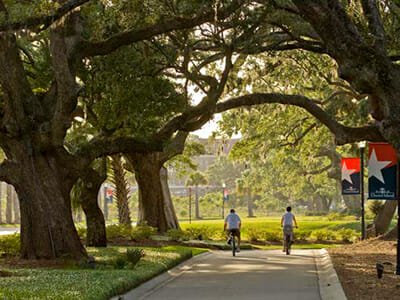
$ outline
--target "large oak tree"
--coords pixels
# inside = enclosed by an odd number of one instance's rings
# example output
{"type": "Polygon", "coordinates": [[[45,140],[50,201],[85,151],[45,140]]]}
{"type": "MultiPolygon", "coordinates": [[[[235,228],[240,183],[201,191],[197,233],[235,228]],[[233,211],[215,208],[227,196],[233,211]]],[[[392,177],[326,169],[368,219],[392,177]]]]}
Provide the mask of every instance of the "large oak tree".
{"type": "MultiPolygon", "coordinates": [[[[75,229],[71,215],[70,191],[73,185],[87,170],[94,159],[101,156],[130,151],[140,152],[157,151],[162,144],[164,135],[158,136],[146,144],[129,135],[122,136],[103,133],[91,138],[88,142],[73,151],[64,145],[64,139],[72,123],[79,96],[82,90],[77,81],[77,70],[82,63],[90,63],[90,58],[97,55],[105,55],[125,45],[148,39],[159,34],[178,29],[188,28],[226,16],[229,9],[233,9],[238,4],[235,0],[229,6],[216,9],[202,3],[190,6],[185,15],[166,15],[116,32],[111,30],[109,36],[104,39],[98,39],[86,25],[91,16],[88,12],[98,9],[96,1],[57,1],[58,8],[53,9],[49,15],[35,17],[35,7],[29,11],[29,3],[19,3],[14,5],[26,5],[29,17],[21,18],[14,16],[15,7],[11,4],[0,2],[0,12],[2,16],[0,43],[1,120],[0,135],[0,145],[7,157],[0,166],[0,179],[13,185],[18,192],[21,212],[21,256],[25,258],[50,258],[69,256],[78,259],[86,256],[75,229]],[[46,70],[47,80],[39,85],[31,77],[31,66],[39,63],[28,51],[24,52],[23,44],[27,44],[32,48],[43,48],[48,54],[50,64],[46,70]],[[94,7],[82,8],[82,13],[76,8],[86,2],[94,3],[94,7]],[[38,35],[34,32],[45,30],[38,35]]],[[[105,10],[114,8],[100,5],[105,10]]]]}

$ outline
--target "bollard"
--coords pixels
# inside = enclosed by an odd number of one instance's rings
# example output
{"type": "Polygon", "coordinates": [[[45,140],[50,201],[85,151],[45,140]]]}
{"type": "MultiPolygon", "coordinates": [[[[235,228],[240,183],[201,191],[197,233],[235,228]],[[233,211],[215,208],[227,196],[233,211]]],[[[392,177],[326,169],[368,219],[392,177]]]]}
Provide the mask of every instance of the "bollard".
{"type": "Polygon", "coordinates": [[[383,277],[384,265],[380,264],[381,263],[376,263],[376,266],[377,276],[380,280],[383,277]]]}

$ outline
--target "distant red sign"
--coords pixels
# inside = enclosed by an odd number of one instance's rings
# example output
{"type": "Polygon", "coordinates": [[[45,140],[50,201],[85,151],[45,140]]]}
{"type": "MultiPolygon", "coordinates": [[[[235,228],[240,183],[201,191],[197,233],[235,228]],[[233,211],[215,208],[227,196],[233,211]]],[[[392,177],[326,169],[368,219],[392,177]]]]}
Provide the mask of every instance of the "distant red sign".
{"type": "Polygon", "coordinates": [[[113,189],[111,188],[107,188],[106,191],[106,196],[108,197],[112,197],[113,195],[113,189]]]}

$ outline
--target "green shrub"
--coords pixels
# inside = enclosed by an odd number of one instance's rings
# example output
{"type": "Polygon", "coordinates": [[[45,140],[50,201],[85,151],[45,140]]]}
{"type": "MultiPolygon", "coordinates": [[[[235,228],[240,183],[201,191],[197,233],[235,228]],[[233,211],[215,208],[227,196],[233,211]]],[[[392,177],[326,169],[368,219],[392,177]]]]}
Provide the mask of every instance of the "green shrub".
{"type": "Polygon", "coordinates": [[[132,249],[127,249],[126,256],[127,254],[127,260],[132,268],[133,267],[140,261],[140,260],[145,254],[143,249],[134,248],[132,249]]]}
{"type": "Polygon", "coordinates": [[[115,269],[123,269],[127,266],[128,262],[127,264],[127,259],[124,257],[120,256],[115,259],[113,264],[115,269]]]}
{"type": "Polygon", "coordinates": [[[305,216],[326,216],[327,214],[327,212],[321,211],[305,211],[305,216]]]}
{"type": "Polygon", "coordinates": [[[282,240],[283,236],[281,230],[277,230],[273,231],[266,231],[264,232],[264,236],[266,241],[275,242],[283,241],[282,240]]]}
{"type": "Polygon", "coordinates": [[[357,239],[358,237],[358,235],[356,231],[352,229],[347,229],[343,228],[338,231],[338,235],[343,242],[351,242],[357,239]]]}
{"type": "Polygon", "coordinates": [[[151,236],[156,234],[157,233],[157,229],[153,227],[146,225],[138,225],[131,230],[130,235],[131,239],[135,241],[139,241],[143,240],[150,239],[151,236]]]}
{"type": "Polygon", "coordinates": [[[170,237],[171,240],[174,241],[188,240],[187,234],[183,231],[179,229],[171,229],[167,231],[167,236],[170,237]]]}
{"type": "Polygon", "coordinates": [[[266,237],[266,231],[258,228],[250,228],[247,232],[247,236],[248,240],[254,242],[264,240],[266,237]]]}
{"type": "Polygon", "coordinates": [[[336,240],[336,235],[335,231],[326,229],[320,229],[318,230],[314,230],[311,234],[311,238],[316,240],[317,241],[321,241],[336,240]]]}
{"type": "Polygon", "coordinates": [[[106,227],[106,231],[107,237],[108,239],[119,238],[127,238],[130,236],[131,228],[130,226],[126,225],[120,225],[114,224],[106,227]]]}
{"type": "Polygon", "coordinates": [[[320,229],[318,230],[314,230],[311,235],[311,238],[317,241],[323,241],[327,240],[327,230],[325,229],[320,229]]]}
{"type": "Polygon", "coordinates": [[[212,230],[209,234],[209,238],[213,240],[222,240],[226,239],[227,233],[226,235],[226,231],[222,230],[212,230]]]}
{"type": "Polygon", "coordinates": [[[311,235],[311,231],[307,230],[296,230],[294,234],[294,238],[297,240],[299,240],[303,241],[309,239],[311,235]]]}
{"type": "Polygon", "coordinates": [[[326,217],[328,221],[342,220],[347,216],[342,214],[341,214],[337,212],[331,212],[333,213],[329,213],[326,217]]]}
{"type": "Polygon", "coordinates": [[[206,240],[210,239],[210,232],[213,231],[212,229],[207,227],[208,226],[198,226],[194,227],[190,227],[185,230],[185,232],[189,238],[189,239],[194,240],[206,240]]]}
{"type": "Polygon", "coordinates": [[[21,247],[20,240],[20,234],[16,233],[15,234],[9,235],[5,235],[0,237],[0,251],[3,255],[4,256],[15,256],[19,255],[20,251],[20,245],[21,247]]]}

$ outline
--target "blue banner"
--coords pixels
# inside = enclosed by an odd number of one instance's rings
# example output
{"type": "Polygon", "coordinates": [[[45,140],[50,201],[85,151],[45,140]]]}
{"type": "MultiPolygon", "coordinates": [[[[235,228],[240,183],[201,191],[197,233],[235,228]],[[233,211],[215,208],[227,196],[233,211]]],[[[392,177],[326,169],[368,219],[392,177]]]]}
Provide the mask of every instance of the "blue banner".
{"type": "Polygon", "coordinates": [[[369,199],[396,200],[397,186],[397,157],[395,149],[390,144],[384,143],[369,143],[369,150],[368,173],[368,181],[369,199]]]}

